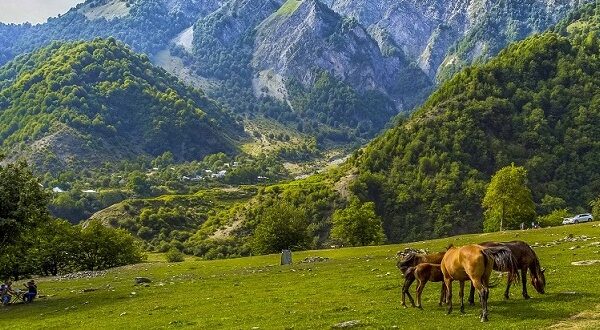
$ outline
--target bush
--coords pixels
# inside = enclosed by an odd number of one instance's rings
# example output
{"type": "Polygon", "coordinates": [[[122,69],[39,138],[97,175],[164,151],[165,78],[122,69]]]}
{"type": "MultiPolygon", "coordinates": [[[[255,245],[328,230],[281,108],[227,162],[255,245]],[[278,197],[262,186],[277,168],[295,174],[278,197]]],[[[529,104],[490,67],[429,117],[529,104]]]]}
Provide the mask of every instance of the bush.
{"type": "Polygon", "coordinates": [[[596,221],[600,220],[600,196],[597,197],[597,198],[589,203],[592,208],[592,215],[594,220],[596,221]]]}
{"type": "Polygon", "coordinates": [[[94,220],[88,222],[86,226],[81,228],[78,232],[76,246],[78,252],[76,256],[76,268],[84,270],[99,270],[131,264],[139,263],[144,260],[145,256],[142,250],[141,242],[137,240],[128,232],[122,229],[116,229],[104,226],[100,221],[94,220]]]}
{"type": "Polygon", "coordinates": [[[569,217],[569,213],[567,209],[558,209],[544,216],[540,216],[538,217],[538,221],[541,227],[549,227],[558,226],[562,225],[563,218],[568,217],[569,217]]]}
{"type": "Polygon", "coordinates": [[[375,213],[375,204],[372,202],[361,204],[358,199],[354,199],[348,207],[342,210],[337,210],[333,215],[333,226],[331,234],[332,238],[338,240],[346,245],[357,246],[376,245],[385,242],[385,235],[383,231],[381,218],[375,213]]]}
{"type": "Polygon", "coordinates": [[[169,262],[183,262],[185,258],[185,255],[180,251],[176,248],[172,247],[166,254],[166,260],[169,262]]]}

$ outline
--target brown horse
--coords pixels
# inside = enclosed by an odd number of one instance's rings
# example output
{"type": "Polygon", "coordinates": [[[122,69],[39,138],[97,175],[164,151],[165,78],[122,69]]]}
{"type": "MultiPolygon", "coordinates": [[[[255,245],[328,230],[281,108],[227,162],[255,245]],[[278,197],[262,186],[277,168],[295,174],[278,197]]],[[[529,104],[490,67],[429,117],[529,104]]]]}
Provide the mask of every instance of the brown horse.
{"type": "MultiPolygon", "coordinates": [[[[478,244],[485,247],[494,247],[503,246],[509,248],[515,257],[517,264],[517,268],[521,270],[522,294],[525,299],[529,299],[530,297],[527,292],[527,270],[529,270],[532,284],[538,293],[543,294],[545,293],[545,286],[546,282],[544,273],[545,269],[541,268],[539,260],[533,249],[526,243],[522,241],[513,241],[509,242],[486,242],[478,244]]],[[[504,299],[509,299],[509,291],[512,283],[511,279],[513,277],[509,275],[509,279],[507,282],[507,286],[504,295],[504,299]]],[[[474,303],[474,288],[472,285],[469,296],[469,302],[472,306],[474,303]]],[[[501,271],[510,271],[508,270],[500,269],[494,264],[494,270],[501,271]]]]}
{"type": "Polygon", "coordinates": [[[452,247],[447,251],[441,263],[441,267],[447,289],[446,297],[448,305],[448,314],[452,313],[452,281],[456,280],[460,282],[460,296],[461,306],[460,311],[464,314],[464,285],[465,281],[471,280],[472,285],[478,290],[480,296],[482,309],[481,317],[481,321],[484,322],[488,320],[488,308],[487,304],[489,296],[489,280],[494,264],[501,266],[501,268],[514,270],[510,273],[514,276],[518,276],[515,258],[507,247],[492,247],[488,248],[478,245],[467,245],[459,248],[452,247]]]}
{"type": "MultiPolygon", "coordinates": [[[[421,297],[425,286],[428,281],[435,282],[444,282],[444,277],[441,268],[440,264],[423,263],[414,267],[414,276],[417,280],[417,287],[416,291],[417,299],[417,308],[422,309],[421,297]]],[[[440,295],[439,306],[441,306],[445,298],[446,290],[444,283],[442,284],[440,295]]]]}
{"type": "MultiPolygon", "coordinates": [[[[420,264],[425,263],[440,264],[443,257],[446,252],[440,252],[432,254],[420,254],[412,253],[408,255],[405,259],[397,262],[397,266],[403,274],[405,278],[402,290],[402,306],[406,307],[405,297],[408,296],[412,306],[415,307],[414,299],[411,296],[409,291],[410,287],[415,280],[414,269],[409,272],[408,270],[415,267],[420,264]]],[[[444,285],[442,285],[442,290],[445,290],[444,285]]]]}

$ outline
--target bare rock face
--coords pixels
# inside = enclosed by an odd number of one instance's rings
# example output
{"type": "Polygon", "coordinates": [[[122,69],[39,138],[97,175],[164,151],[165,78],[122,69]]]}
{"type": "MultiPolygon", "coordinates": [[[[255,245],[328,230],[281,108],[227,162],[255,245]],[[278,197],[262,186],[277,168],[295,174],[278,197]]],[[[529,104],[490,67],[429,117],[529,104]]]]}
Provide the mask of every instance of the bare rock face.
{"type": "Polygon", "coordinates": [[[357,22],[344,19],[317,1],[305,1],[293,12],[288,15],[276,12],[258,27],[252,66],[260,71],[270,69],[283,76],[297,77],[305,86],[314,83],[314,68],[328,71],[360,90],[382,88],[392,79],[398,60],[383,58],[377,44],[357,22]]]}
{"type": "Polygon", "coordinates": [[[396,103],[398,110],[402,110],[402,95],[395,89],[402,69],[409,65],[397,56],[385,56],[376,41],[357,20],[340,16],[318,0],[300,1],[295,8],[277,11],[261,23],[257,28],[252,63],[253,70],[260,72],[271,72],[285,79],[295,79],[305,86],[313,85],[320,71],[326,71],[359,91],[376,90],[388,95],[396,103]]]}
{"type": "Polygon", "coordinates": [[[522,39],[533,33],[542,31],[559,21],[568,11],[589,0],[510,0],[502,1],[480,0],[324,0],[332,9],[343,15],[354,17],[370,31],[386,31],[403,51],[410,60],[417,62],[419,66],[429,77],[434,78],[444,72],[455,70],[480,58],[484,58],[494,55],[510,42],[522,39]]]}

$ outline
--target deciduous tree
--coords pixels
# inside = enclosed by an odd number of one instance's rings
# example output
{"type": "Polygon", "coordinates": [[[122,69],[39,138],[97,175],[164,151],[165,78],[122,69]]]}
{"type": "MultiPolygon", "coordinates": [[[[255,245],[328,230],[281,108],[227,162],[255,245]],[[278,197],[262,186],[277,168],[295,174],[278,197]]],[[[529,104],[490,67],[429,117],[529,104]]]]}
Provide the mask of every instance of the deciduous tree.
{"type": "Polygon", "coordinates": [[[482,205],[485,210],[484,230],[489,232],[509,228],[516,228],[522,222],[526,222],[535,219],[536,214],[531,192],[527,185],[527,170],[523,167],[518,167],[513,164],[499,170],[492,178],[490,184],[487,189],[482,205]]]}

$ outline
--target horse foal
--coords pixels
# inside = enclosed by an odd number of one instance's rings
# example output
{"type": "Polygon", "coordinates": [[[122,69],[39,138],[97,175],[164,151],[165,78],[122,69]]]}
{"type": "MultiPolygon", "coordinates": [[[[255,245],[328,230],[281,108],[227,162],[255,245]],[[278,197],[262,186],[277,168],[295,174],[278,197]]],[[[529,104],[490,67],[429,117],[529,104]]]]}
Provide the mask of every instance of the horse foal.
{"type": "MultiPolygon", "coordinates": [[[[444,282],[444,277],[441,268],[440,264],[422,263],[415,267],[414,275],[418,282],[416,291],[417,297],[417,307],[422,309],[421,296],[425,286],[428,281],[435,282],[444,282]]],[[[442,283],[441,291],[440,296],[439,305],[440,307],[445,299],[446,287],[444,283],[442,283]]]]}

